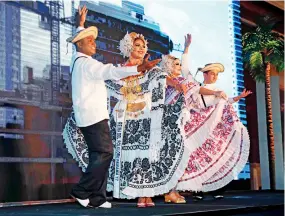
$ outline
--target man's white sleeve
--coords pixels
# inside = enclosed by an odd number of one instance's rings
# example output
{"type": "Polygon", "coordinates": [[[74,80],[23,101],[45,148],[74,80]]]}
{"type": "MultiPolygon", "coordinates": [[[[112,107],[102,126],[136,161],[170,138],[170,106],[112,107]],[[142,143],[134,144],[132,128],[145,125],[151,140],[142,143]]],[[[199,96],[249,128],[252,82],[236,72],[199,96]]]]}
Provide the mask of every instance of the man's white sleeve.
{"type": "Polygon", "coordinates": [[[119,80],[126,77],[134,75],[138,75],[140,74],[137,70],[137,66],[125,67],[116,67],[112,64],[104,64],[94,59],[93,59],[87,58],[89,59],[84,59],[84,69],[92,79],[99,80],[119,80]]]}

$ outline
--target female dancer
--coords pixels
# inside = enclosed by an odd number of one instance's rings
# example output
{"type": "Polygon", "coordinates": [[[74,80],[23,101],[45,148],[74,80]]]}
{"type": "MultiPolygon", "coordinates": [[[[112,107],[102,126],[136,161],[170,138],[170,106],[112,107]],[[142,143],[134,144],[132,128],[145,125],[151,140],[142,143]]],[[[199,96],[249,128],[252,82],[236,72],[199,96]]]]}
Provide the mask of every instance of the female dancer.
{"type": "MultiPolygon", "coordinates": [[[[189,150],[184,148],[180,133],[179,124],[179,114],[181,110],[182,103],[169,107],[164,105],[165,100],[166,80],[166,74],[159,68],[155,68],[141,76],[134,76],[118,81],[107,81],[106,84],[108,91],[109,110],[110,118],[109,124],[111,133],[111,137],[114,145],[114,157],[110,165],[107,190],[112,191],[115,198],[125,198],[130,199],[138,197],[138,207],[144,207],[155,206],[151,197],[161,194],[167,193],[173,189],[184,172],[189,156],[189,150]]],[[[88,161],[88,152],[85,141],[82,136],[80,130],[75,126],[73,117],[68,119],[63,134],[64,140],[69,152],[79,163],[83,170],[87,167],[88,161]]],[[[120,49],[123,55],[129,58],[123,66],[139,65],[142,61],[147,50],[147,42],[142,35],[133,32],[124,36],[120,43],[120,49]]],[[[191,92],[199,91],[200,86],[193,84],[191,92]]]]}

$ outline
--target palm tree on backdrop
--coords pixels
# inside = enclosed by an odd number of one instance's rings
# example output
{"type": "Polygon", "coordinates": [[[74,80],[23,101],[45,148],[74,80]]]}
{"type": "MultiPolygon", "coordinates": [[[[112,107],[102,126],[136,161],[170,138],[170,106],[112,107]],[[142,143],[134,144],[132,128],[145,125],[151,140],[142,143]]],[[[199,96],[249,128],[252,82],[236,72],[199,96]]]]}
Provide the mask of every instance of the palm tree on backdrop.
{"type": "Polygon", "coordinates": [[[270,185],[271,189],[275,190],[275,157],[274,150],[275,152],[274,142],[273,123],[272,112],[271,95],[270,88],[271,90],[270,82],[271,66],[274,66],[278,72],[284,71],[284,37],[277,33],[273,31],[273,27],[275,26],[276,22],[273,18],[267,16],[261,18],[256,27],[242,36],[243,54],[243,58],[246,68],[249,69],[251,75],[255,81],[265,83],[266,107],[267,116],[268,136],[269,139],[268,144],[269,159],[270,179],[270,185]]]}

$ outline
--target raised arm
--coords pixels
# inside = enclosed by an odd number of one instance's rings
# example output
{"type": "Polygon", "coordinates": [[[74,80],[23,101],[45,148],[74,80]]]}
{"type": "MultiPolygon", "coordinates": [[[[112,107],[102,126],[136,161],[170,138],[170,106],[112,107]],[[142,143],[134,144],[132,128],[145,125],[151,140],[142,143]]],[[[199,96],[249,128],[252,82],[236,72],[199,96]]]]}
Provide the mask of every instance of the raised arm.
{"type": "Polygon", "coordinates": [[[157,65],[160,60],[161,59],[157,59],[152,61],[148,61],[149,55],[143,62],[142,64],[138,66],[126,67],[116,67],[112,64],[104,64],[96,60],[91,58],[85,59],[83,61],[84,67],[84,71],[86,71],[91,79],[98,80],[119,80],[126,77],[130,76],[137,75],[146,71],[148,71],[152,68],[157,65]]]}
{"type": "Polygon", "coordinates": [[[185,37],[184,50],[181,60],[182,66],[182,74],[184,78],[187,78],[189,74],[189,70],[188,55],[189,47],[191,43],[192,39],[192,38],[191,34],[187,34],[185,37]]]}

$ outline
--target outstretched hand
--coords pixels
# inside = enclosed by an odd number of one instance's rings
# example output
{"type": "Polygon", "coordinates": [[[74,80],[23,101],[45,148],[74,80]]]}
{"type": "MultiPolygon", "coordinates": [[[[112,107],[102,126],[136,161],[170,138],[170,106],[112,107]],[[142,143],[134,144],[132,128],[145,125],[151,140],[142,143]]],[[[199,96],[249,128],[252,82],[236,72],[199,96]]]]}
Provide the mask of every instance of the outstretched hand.
{"type": "Polygon", "coordinates": [[[161,60],[162,59],[157,59],[150,61],[148,60],[150,56],[148,53],[145,59],[144,57],[144,60],[142,64],[138,66],[138,72],[143,72],[147,71],[151,69],[158,64],[161,60]]]}
{"type": "Polygon", "coordinates": [[[243,91],[239,96],[240,98],[244,98],[253,93],[249,90],[244,89],[243,91]]]}
{"type": "Polygon", "coordinates": [[[81,8],[79,4],[78,11],[79,16],[78,20],[79,26],[84,27],[84,23],[85,23],[88,10],[86,6],[85,5],[81,8]]]}

